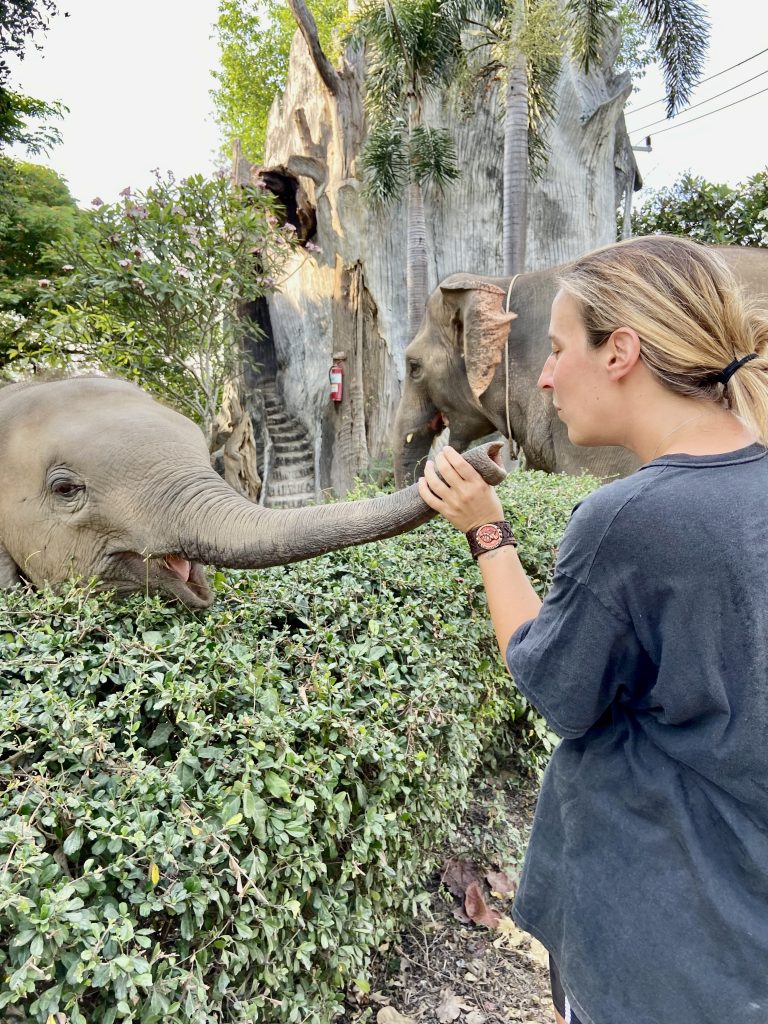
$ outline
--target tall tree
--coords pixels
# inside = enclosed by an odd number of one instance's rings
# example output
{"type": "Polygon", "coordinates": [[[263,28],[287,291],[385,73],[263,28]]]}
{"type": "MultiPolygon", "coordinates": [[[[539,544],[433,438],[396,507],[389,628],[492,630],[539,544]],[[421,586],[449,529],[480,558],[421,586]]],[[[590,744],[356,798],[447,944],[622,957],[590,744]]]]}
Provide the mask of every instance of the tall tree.
{"type": "Polygon", "coordinates": [[[463,64],[464,56],[461,39],[462,16],[460,5],[444,0],[367,0],[356,13],[350,38],[365,44],[367,57],[366,104],[370,132],[361,157],[361,169],[366,180],[367,193],[375,200],[386,202],[397,199],[407,189],[408,228],[406,276],[407,282],[409,332],[414,336],[424,313],[427,294],[427,260],[423,186],[429,183],[441,188],[458,178],[454,147],[450,132],[430,126],[425,119],[425,102],[430,94],[445,87],[463,64]]]}
{"type": "Polygon", "coordinates": [[[455,0],[470,23],[479,8],[488,20],[489,36],[506,69],[505,137],[504,150],[504,219],[503,268],[506,274],[520,273],[525,267],[525,244],[527,213],[526,185],[530,166],[542,152],[542,129],[554,111],[554,96],[560,55],[573,59],[586,74],[601,62],[604,47],[618,30],[620,12],[626,10],[640,18],[642,29],[654,45],[665,79],[668,117],[673,115],[688,99],[702,72],[708,43],[708,21],[705,11],[693,0],[669,0],[662,5],[656,0],[626,0],[621,5],[614,0],[567,0],[562,19],[556,5],[549,0],[472,0],[455,0]],[[532,162],[531,139],[537,149],[532,162]]]}
{"type": "Polygon", "coordinates": [[[31,128],[27,121],[60,117],[64,108],[59,104],[47,102],[23,95],[8,87],[10,67],[6,59],[6,54],[12,54],[21,60],[35,35],[47,31],[51,17],[59,13],[54,0],[0,0],[0,148],[17,142],[26,147],[27,151],[33,154],[46,150],[61,139],[57,128],[46,125],[31,128]]]}
{"type": "MultiPolygon", "coordinates": [[[[263,159],[267,119],[274,98],[282,89],[286,79],[291,42],[297,27],[295,16],[282,0],[267,0],[266,4],[252,0],[220,0],[216,31],[219,44],[221,67],[213,73],[218,85],[212,92],[219,121],[224,131],[228,146],[236,139],[240,140],[244,156],[251,162],[258,163],[263,159]]],[[[328,53],[333,51],[334,35],[344,22],[347,11],[346,0],[316,0],[313,4],[320,44],[328,53]]]]}

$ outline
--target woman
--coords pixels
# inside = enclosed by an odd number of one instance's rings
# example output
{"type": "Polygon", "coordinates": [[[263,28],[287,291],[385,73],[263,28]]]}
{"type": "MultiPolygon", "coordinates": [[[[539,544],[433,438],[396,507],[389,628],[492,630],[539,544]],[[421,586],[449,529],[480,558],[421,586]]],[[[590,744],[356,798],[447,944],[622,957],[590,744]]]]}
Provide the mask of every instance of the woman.
{"type": "Polygon", "coordinates": [[[551,310],[551,352],[539,378],[576,445],[625,445],[645,463],[634,475],[599,488],[575,509],[561,545],[553,585],[542,605],[520,565],[498,498],[454,450],[444,448],[419,484],[422,498],[466,534],[480,565],[499,646],[520,689],[562,737],[545,775],[513,916],[549,949],[557,1021],[590,1024],[765,1024],[768,1015],[768,450],[768,317],[744,305],[733,277],[712,251],[681,239],[658,236],[632,240],[591,253],[566,271],[551,310]]]}

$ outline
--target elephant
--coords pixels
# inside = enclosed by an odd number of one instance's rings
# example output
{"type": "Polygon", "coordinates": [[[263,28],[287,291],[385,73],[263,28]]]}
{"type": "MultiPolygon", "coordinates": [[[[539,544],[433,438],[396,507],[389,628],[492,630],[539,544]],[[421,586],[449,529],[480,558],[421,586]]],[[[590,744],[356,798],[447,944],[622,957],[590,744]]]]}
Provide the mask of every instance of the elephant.
{"type": "MultiPolygon", "coordinates": [[[[538,390],[535,384],[550,350],[548,335],[550,308],[565,266],[518,275],[516,279],[455,273],[443,280],[430,296],[421,326],[405,352],[405,381],[394,427],[393,446],[396,485],[402,488],[421,475],[434,438],[448,425],[451,445],[461,452],[472,442],[498,431],[518,445],[529,468],[576,474],[587,471],[601,478],[626,475],[639,466],[635,456],[623,447],[579,448],[569,442],[566,429],[555,413],[550,396],[538,390]],[[504,312],[508,293],[510,312],[504,312]]],[[[715,246],[750,297],[768,299],[768,250],[735,246],[715,246]]]]}
{"type": "MultiPolygon", "coordinates": [[[[419,496],[416,486],[380,497],[279,511],[258,506],[235,491],[213,470],[204,434],[193,422],[127,381],[105,377],[87,376],[5,385],[0,392],[0,589],[22,582],[57,585],[74,576],[97,580],[97,586],[122,594],[135,591],[163,594],[193,608],[209,607],[214,598],[202,565],[255,569],[289,563],[348,546],[361,544],[409,531],[435,515],[419,496]]],[[[507,474],[492,458],[500,444],[468,452],[474,466],[489,483],[496,484],[507,474]]]]}

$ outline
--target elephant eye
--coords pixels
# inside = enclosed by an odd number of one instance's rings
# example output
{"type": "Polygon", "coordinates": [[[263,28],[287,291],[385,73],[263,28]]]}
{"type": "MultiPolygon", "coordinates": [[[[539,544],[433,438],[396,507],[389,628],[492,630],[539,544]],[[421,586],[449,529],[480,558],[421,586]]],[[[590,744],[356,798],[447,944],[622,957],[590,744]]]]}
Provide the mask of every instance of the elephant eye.
{"type": "Polygon", "coordinates": [[[70,500],[81,494],[85,489],[85,485],[72,478],[70,475],[65,475],[61,470],[50,475],[48,482],[48,486],[51,493],[56,497],[70,500]]]}
{"type": "Polygon", "coordinates": [[[422,372],[422,365],[419,361],[411,360],[409,362],[409,374],[412,379],[418,379],[422,372]]]}

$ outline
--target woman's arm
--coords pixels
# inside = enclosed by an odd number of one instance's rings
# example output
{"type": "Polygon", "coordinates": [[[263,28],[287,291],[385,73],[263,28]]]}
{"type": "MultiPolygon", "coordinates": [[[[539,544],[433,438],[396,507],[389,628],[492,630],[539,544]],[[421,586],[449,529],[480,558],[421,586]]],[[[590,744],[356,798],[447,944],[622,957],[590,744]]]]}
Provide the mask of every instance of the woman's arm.
{"type": "MultiPolygon", "coordinates": [[[[419,480],[419,493],[426,503],[464,533],[483,524],[502,520],[504,516],[501,503],[494,489],[486,483],[458,452],[448,446],[440,450],[435,463],[427,462],[424,477],[419,480]]],[[[505,659],[509,639],[519,626],[536,616],[541,606],[541,601],[535,592],[521,564],[514,547],[506,546],[479,555],[478,561],[485,587],[491,617],[501,654],[505,659]]]]}

